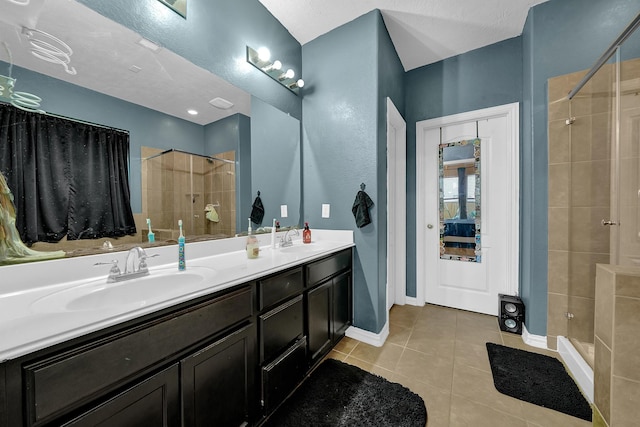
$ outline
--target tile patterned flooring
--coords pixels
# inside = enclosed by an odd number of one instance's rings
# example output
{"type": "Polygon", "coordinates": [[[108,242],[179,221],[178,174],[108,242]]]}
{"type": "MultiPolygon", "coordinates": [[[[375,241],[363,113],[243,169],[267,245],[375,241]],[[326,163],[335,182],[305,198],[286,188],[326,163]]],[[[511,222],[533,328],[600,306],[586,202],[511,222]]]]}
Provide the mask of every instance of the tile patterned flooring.
{"type": "Polygon", "coordinates": [[[528,346],[522,340],[520,336],[501,332],[498,326],[496,317],[432,305],[422,307],[408,306],[394,306],[390,313],[390,334],[384,345],[378,348],[346,337],[331,351],[330,357],[346,362],[405,386],[421,396],[425,402],[428,414],[427,427],[459,426],[562,427],[581,427],[592,426],[589,422],[509,397],[498,392],[494,387],[485,342],[491,342],[558,357],[555,352],[528,346]]]}

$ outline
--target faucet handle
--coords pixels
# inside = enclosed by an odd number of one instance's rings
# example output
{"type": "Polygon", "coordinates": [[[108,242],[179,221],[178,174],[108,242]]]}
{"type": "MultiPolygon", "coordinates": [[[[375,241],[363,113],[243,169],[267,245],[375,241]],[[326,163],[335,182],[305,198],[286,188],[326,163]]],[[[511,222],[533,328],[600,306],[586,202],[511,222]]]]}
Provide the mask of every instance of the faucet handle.
{"type": "Polygon", "coordinates": [[[146,259],[149,258],[151,258],[159,256],[159,254],[149,255],[145,254],[147,253],[145,251],[141,257],[140,256],[139,269],[147,269],[148,267],[146,263],[146,259]]]}
{"type": "Polygon", "coordinates": [[[111,265],[111,268],[108,275],[113,276],[120,275],[121,271],[118,266],[118,260],[115,259],[110,262],[98,262],[94,264],[95,266],[100,265],[111,265]]]}

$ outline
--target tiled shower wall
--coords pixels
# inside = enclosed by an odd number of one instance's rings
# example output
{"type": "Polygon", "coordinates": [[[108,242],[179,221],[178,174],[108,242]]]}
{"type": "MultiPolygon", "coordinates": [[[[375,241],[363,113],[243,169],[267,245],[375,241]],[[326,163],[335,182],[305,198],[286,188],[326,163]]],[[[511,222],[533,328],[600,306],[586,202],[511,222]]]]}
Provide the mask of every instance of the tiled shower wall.
{"type": "Polygon", "coordinates": [[[555,350],[557,336],[566,336],[593,345],[594,337],[595,276],[597,263],[609,263],[609,228],[601,226],[601,219],[609,219],[610,201],[610,159],[612,87],[613,67],[607,65],[571,101],[566,96],[586,72],[580,72],[554,78],[548,81],[549,194],[548,215],[549,226],[548,237],[548,302],[547,345],[555,350]],[[573,315],[572,321],[567,314],[573,315]]]}
{"type": "MultiPolygon", "coordinates": [[[[153,229],[157,240],[178,239],[178,220],[183,219],[184,233],[188,236],[197,236],[208,235],[214,237],[230,237],[235,235],[235,213],[236,209],[235,186],[235,164],[218,161],[210,161],[203,157],[177,152],[171,152],[142,162],[142,175],[143,213],[151,219],[153,229]],[[219,222],[207,220],[205,207],[209,204],[213,205],[218,215],[219,222]]],[[[145,159],[162,151],[154,148],[142,147],[141,156],[145,159]]],[[[215,157],[234,161],[235,153],[231,151],[214,155],[215,157]]]]}

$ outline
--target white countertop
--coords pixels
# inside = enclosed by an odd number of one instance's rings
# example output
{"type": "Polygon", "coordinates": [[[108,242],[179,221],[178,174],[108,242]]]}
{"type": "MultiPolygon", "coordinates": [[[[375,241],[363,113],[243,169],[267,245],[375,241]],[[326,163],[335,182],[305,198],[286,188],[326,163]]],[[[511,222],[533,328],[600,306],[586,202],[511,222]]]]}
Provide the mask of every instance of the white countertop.
{"type": "Polygon", "coordinates": [[[50,346],[178,304],[265,276],[353,246],[353,231],[313,230],[313,244],[306,247],[294,236],[294,249],[271,249],[269,234],[258,236],[261,248],[260,257],[248,260],[244,248],[246,237],[185,244],[187,270],[183,273],[177,270],[177,245],[145,249],[149,256],[158,255],[147,260],[150,275],[167,279],[175,277],[175,288],[157,295],[145,288],[145,299],[132,302],[123,297],[123,304],[107,305],[98,309],[68,309],[59,303],[66,293],[89,282],[124,287],[136,280],[107,284],[106,279],[111,266],[94,264],[117,259],[123,269],[127,252],[108,252],[104,254],[18,265],[0,266],[0,361],[13,359],[50,346]],[[195,285],[181,286],[180,282],[197,274],[206,279],[195,285]]]}

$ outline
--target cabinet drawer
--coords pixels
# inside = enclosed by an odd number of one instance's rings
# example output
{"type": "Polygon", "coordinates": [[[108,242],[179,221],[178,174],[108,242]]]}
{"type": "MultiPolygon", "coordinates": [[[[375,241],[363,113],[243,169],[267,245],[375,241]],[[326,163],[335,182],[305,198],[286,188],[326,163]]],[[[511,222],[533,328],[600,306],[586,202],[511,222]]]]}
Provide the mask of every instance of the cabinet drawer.
{"type": "Polygon", "coordinates": [[[262,368],[263,390],[263,403],[267,415],[280,404],[296,386],[304,376],[307,367],[306,360],[306,339],[303,337],[294,344],[280,357],[268,365],[262,368]]]}
{"type": "Polygon", "coordinates": [[[303,288],[303,283],[302,268],[297,268],[281,274],[264,280],[258,281],[259,307],[259,311],[274,305],[288,298],[301,292],[303,288]]]}
{"type": "Polygon", "coordinates": [[[260,362],[268,361],[275,357],[290,344],[303,335],[303,298],[300,294],[299,296],[284,304],[264,314],[259,317],[260,343],[260,362]]]}
{"type": "Polygon", "coordinates": [[[352,259],[351,249],[347,249],[331,256],[308,265],[307,266],[307,286],[310,287],[341,271],[351,267],[352,259]]]}
{"type": "Polygon", "coordinates": [[[24,367],[26,390],[26,411],[29,425],[51,419],[57,415],[86,403],[128,382],[179,352],[232,325],[250,317],[252,313],[252,292],[249,286],[161,318],[142,327],[135,328],[55,356],[24,367]]]}

